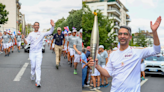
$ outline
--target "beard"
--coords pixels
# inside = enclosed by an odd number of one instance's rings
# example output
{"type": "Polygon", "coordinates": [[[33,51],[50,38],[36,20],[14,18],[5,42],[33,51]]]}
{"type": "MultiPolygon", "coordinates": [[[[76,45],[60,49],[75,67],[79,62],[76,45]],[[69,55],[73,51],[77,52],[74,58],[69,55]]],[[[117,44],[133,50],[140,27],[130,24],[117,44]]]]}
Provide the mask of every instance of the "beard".
{"type": "Polygon", "coordinates": [[[120,38],[122,39],[119,39],[120,45],[127,45],[128,43],[128,39],[124,38],[120,38]],[[120,40],[125,40],[123,42],[120,40]]]}

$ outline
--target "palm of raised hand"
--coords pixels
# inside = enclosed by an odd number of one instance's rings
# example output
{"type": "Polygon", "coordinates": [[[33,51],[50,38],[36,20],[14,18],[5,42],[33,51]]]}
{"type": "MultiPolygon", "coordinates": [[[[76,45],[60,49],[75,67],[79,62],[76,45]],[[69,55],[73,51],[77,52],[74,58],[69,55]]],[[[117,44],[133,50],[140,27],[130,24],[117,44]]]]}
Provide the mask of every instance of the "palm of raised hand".
{"type": "Polygon", "coordinates": [[[152,31],[155,32],[158,28],[161,22],[161,16],[159,16],[153,26],[152,24],[152,20],[150,23],[152,31]]]}
{"type": "Polygon", "coordinates": [[[53,20],[50,21],[52,22],[50,22],[53,27],[55,25],[53,20]]]}

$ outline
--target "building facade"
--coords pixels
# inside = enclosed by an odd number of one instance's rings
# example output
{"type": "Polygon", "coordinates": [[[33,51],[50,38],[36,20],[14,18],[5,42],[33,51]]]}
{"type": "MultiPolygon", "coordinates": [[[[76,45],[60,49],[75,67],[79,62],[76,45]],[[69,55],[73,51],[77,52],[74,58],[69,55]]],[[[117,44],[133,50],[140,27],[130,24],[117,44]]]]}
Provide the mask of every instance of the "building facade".
{"type": "Polygon", "coordinates": [[[4,4],[5,6],[6,4],[6,8],[5,9],[9,12],[8,17],[8,19],[7,24],[6,22],[3,26],[2,24],[0,29],[3,33],[4,30],[10,30],[12,32],[16,31],[15,32],[17,33],[19,29],[19,23],[20,25],[19,17],[20,11],[19,10],[21,9],[21,5],[19,1],[20,0],[0,0],[0,3],[4,4]]]}
{"type": "Polygon", "coordinates": [[[102,13],[104,16],[108,16],[110,20],[111,19],[114,19],[114,24],[113,22],[114,27],[108,35],[109,35],[114,32],[114,45],[117,46],[118,40],[117,36],[118,34],[117,35],[119,28],[119,26],[126,25],[127,27],[130,21],[130,17],[128,13],[127,14],[128,10],[119,0],[83,0],[83,2],[86,2],[86,6],[87,4],[92,11],[93,11],[97,9],[100,9],[102,13]]]}

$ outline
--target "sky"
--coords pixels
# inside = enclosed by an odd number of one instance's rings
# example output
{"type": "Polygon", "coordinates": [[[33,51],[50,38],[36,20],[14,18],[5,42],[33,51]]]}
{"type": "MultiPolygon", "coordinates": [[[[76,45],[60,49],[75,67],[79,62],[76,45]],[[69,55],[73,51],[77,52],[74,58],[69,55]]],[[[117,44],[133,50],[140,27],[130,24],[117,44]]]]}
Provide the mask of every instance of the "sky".
{"type": "Polygon", "coordinates": [[[164,5],[163,7],[164,3],[164,0],[120,0],[129,11],[128,14],[130,15],[131,23],[130,21],[129,25],[132,29],[132,33],[138,32],[139,27],[142,30],[149,30],[147,31],[152,32],[150,26],[150,21],[152,21],[154,23],[156,21],[157,17],[161,16],[162,17],[162,21],[160,25],[160,26],[157,31],[158,33],[161,45],[164,46],[164,11],[163,13],[164,5]]]}
{"type": "Polygon", "coordinates": [[[54,20],[55,23],[58,19],[59,19],[63,17],[66,18],[67,18],[69,14],[68,12],[72,10],[72,9],[77,10],[82,8],[82,0],[19,0],[20,4],[21,2],[21,7],[20,12],[24,14],[25,14],[26,25],[28,23],[34,24],[35,21],[36,23],[36,21],[40,23],[40,29],[38,30],[42,31],[43,29],[47,29],[51,28],[50,21],[50,19],[54,20]]]}
{"type": "MultiPolygon", "coordinates": [[[[21,10],[20,10],[25,16],[26,23],[30,23],[32,24],[36,21],[40,22],[40,31],[44,30],[42,29],[47,29],[51,27],[50,23],[50,19],[52,19],[56,22],[59,19],[63,17],[68,18],[66,17],[70,14],[68,12],[72,10],[73,9],[77,10],[82,8],[82,0],[20,0],[21,6],[21,10]]],[[[132,31],[133,33],[138,32],[139,27],[142,30],[147,30],[150,32],[151,32],[150,23],[151,20],[154,23],[157,18],[157,17],[161,16],[162,17],[162,21],[157,31],[159,36],[160,41],[162,46],[164,46],[164,11],[163,13],[164,5],[164,0],[120,0],[125,6],[129,11],[128,13],[130,16],[131,21],[129,25],[132,29],[132,31]]]]}

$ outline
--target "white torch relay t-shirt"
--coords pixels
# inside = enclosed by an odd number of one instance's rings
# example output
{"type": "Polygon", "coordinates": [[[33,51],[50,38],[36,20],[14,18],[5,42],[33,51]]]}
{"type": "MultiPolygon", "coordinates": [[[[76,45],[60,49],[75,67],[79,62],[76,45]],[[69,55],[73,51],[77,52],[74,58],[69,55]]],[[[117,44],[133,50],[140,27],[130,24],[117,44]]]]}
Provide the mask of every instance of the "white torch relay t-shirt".
{"type": "Polygon", "coordinates": [[[109,92],[140,92],[140,78],[141,60],[149,56],[155,55],[159,53],[160,53],[161,48],[160,45],[158,46],[153,45],[155,46],[151,47],[150,47],[142,49],[134,49],[129,46],[126,50],[122,51],[118,50],[114,51],[111,53],[107,64],[105,68],[108,72],[111,77],[112,75],[112,82],[111,91],[109,92]]]}
{"type": "Polygon", "coordinates": [[[37,32],[31,32],[26,39],[27,43],[30,43],[30,52],[41,52],[42,51],[42,47],[44,36],[52,34],[54,30],[54,27],[52,27],[50,31],[44,33],[39,31],[37,32]]]}

